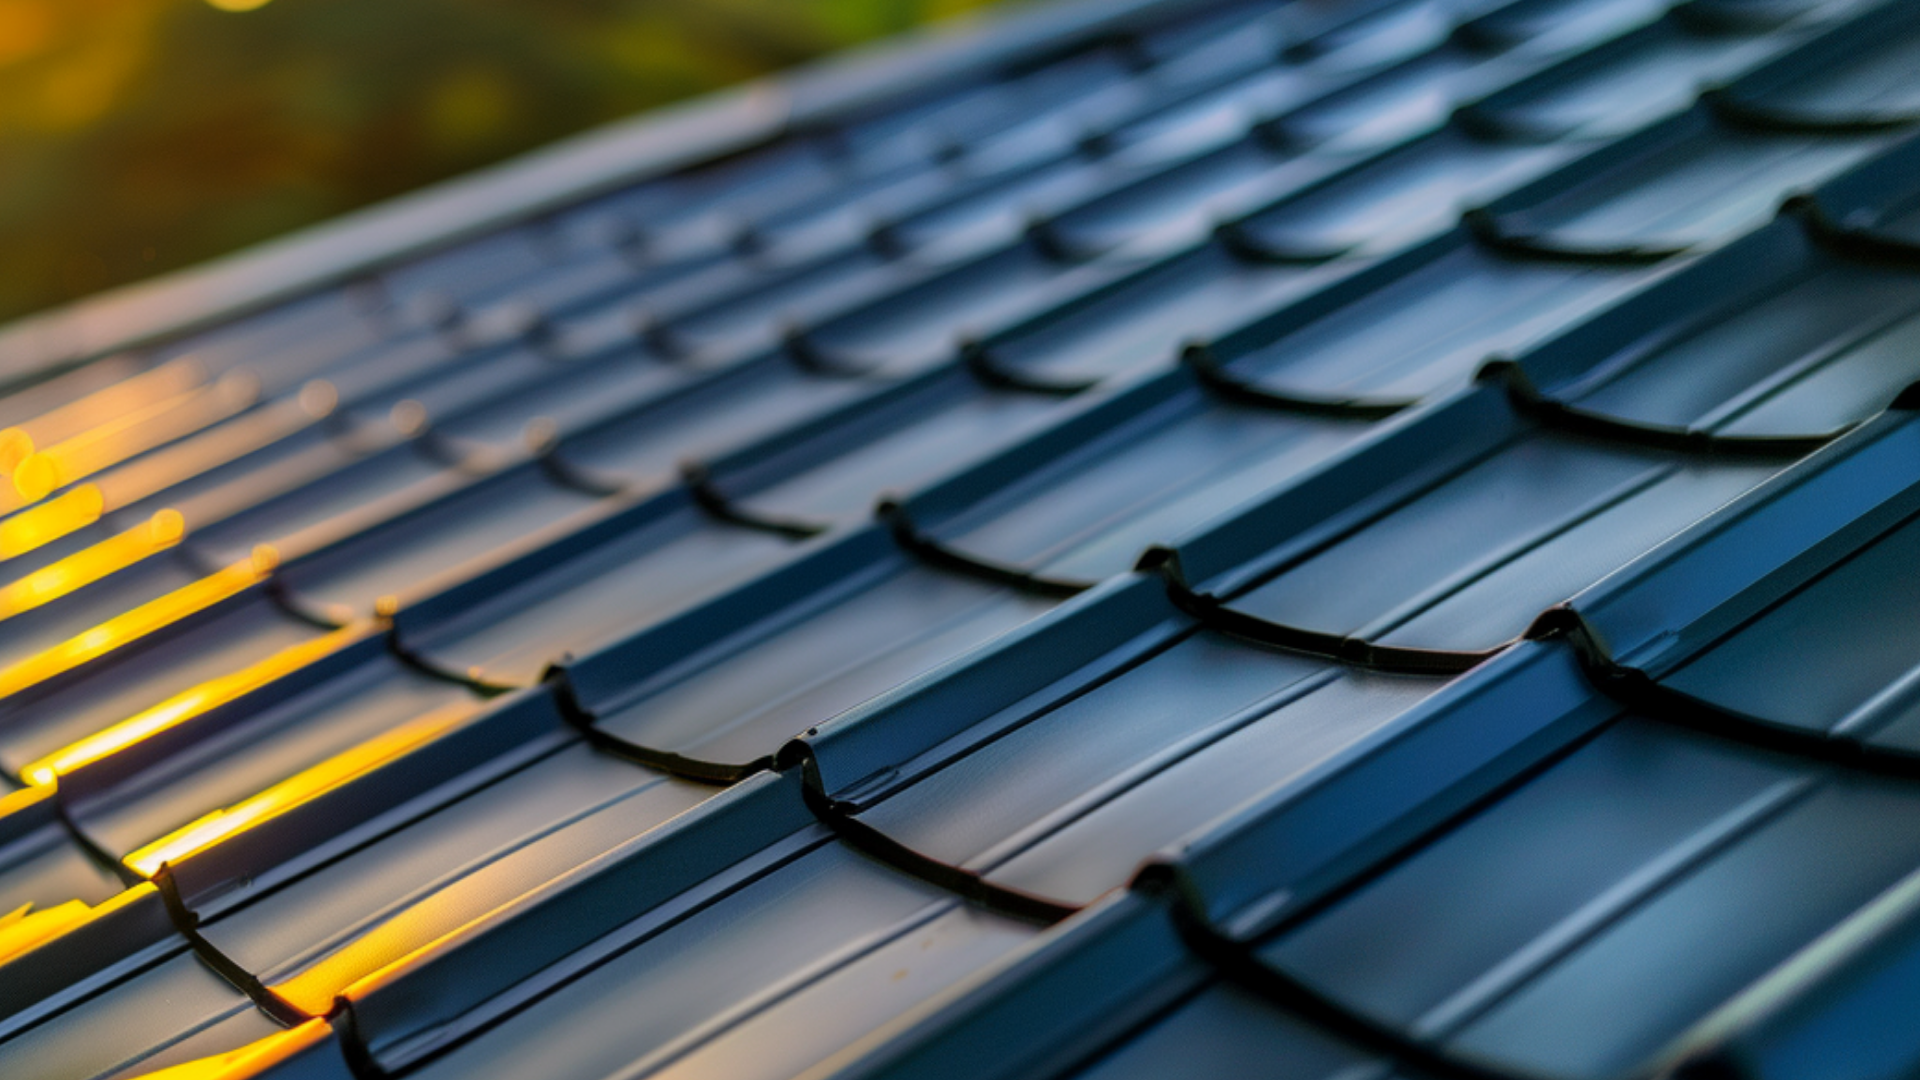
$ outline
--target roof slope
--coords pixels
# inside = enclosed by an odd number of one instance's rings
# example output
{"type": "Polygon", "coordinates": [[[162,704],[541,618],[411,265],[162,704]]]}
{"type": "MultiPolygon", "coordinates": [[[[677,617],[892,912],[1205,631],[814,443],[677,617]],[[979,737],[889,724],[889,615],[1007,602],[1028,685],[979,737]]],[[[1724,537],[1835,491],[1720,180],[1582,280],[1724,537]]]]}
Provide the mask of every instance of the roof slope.
{"type": "Polygon", "coordinates": [[[1920,397],[1920,7],[1863,0],[1222,0],[1047,12],[981,42],[871,61],[797,122],[678,147],[644,180],[529,166],[511,200],[423,212],[381,245],[286,247],[250,295],[221,269],[198,300],[153,322],[153,295],[75,337],[30,332],[0,419],[0,962],[0,1074],[39,1077],[1330,1076],[1357,1069],[1456,1080],[1645,1076],[1886,1077],[1919,1065],[1920,751],[1913,637],[1920,397]]]}

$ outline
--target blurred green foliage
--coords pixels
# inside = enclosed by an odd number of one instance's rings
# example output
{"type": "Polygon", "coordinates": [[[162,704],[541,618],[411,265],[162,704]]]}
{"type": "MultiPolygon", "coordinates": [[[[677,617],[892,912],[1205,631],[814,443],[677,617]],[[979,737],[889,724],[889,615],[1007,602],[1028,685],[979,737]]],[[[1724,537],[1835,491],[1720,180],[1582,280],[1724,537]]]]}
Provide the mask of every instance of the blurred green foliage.
{"type": "Polygon", "coordinates": [[[926,21],[984,6],[991,0],[268,0],[0,0],[0,320],[205,258],[510,155],[611,119],[771,71],[926,21]]]}

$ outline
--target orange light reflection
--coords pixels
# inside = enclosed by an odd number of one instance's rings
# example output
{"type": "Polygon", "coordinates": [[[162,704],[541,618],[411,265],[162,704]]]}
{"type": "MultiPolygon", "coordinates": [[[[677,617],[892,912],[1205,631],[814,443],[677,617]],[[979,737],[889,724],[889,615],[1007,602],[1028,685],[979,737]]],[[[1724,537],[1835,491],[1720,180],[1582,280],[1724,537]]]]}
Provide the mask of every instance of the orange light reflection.
{"type": "Polygon", "coordinates": [[[177,544],[184,534],[184,521],[177,511],[163,510],[155,513],[150,520],[39,569],[0,588],[0,620],[11,618],[49,603],[177,544]]]}
{"type": "Polygon", "coordinates": [[[76,899],[68,901],[37,911],[28,903],[0,917],[0,963],[25,952],[88,918],[93,910],[87,903],[76,899]]]}
{"type": "Polygon", "coordinates": [[[31,784],[49,784],[80,767],[119,752],[158,733],[177,726],[337,651],[365,632],[361,627],[348,627],[283,650],[241,670],[203,682],[159,704],[27,764],[20,774],[31,784]]]}
{"type": "Polygon", "coordinates": [[[183,358],[119,381],[20,424],[0,431],[0,449],[11,451],[23,445],[29,453],[36,446],[49,445],[78,435],[92,428],[115,421],[156,401],[174,396],[201,384],[206,377],[199,364],[183,358]]]}
{"type": "Polygon", "coordinates": [[[467,703],[459,702],[434,710],[307,769],[228,808],[215,810],[124,857],[125,864],[144,876],[150,877],[164,865],[219,843],[231,835],[278,816],[329,791],[429,741],[451,728],[472,711],[467,703]]]}
{"type": "Polygon", "coordinates": [[[326,1021],[315,1018],[285,1031],[277,1032],[232,1051],[179,1064],[139,1076],[134,1080],[241,1080],[260,1075],[269,1068],[328,1038],[331,1031],[326,1021]]]}
{"type": "Polygon", "coordinates": [[[235,595],[269,575],[278,559],[271,548],[261,547],[252,559],[239,562],[130,610],[61,643],[0,670],[0,698],[55,677],[141,637],[235,595]]]}
{"type": "Polygon", "coordinates": [[[12,473],[12,491],[0,500],[0,510],[32,504],[57,489],[144,452],[202,429],[251,407],[258,399],[258,381],[248,375],[233,375],[205,388],[191,389],[152,402],[51,445],[43,445],[20,460],[12,473]]]}
{"type": "Polygon", "coordinates": [[[294,434],[315,422],[315,416],[296,401],[274,404],[234,417],[207,431],[118,466],[98,478],[110,510],[123,507],[294,434]]]}

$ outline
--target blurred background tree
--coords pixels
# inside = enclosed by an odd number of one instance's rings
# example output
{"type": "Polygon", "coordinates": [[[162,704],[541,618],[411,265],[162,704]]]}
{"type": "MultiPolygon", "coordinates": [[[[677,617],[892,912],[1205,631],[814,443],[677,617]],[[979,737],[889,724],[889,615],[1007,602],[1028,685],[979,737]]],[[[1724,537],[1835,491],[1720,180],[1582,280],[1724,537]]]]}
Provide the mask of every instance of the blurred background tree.
{"type": "Polygon", "coordinates": [[[993,0],[0,0],[0,320],[206,258],[493,161],[633,112],[763,74],[919,23],[985,6],[993,0]]]}

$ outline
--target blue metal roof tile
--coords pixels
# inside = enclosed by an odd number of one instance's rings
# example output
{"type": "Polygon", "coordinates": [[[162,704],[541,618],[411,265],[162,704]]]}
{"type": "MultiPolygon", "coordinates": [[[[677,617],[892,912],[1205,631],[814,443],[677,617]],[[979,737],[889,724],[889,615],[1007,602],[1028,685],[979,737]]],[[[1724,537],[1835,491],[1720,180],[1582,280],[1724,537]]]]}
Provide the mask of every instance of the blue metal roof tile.
{"type": "Polygon", "coordinates": [[[1182,372],[1147,378],[1099,403],[1089,401],[1073,428],[1044,438],[1020,461],[1011,453],[991,463],[997,490],[965,492],[980,483],[965,476],[903,500],[921,533],[947,551],[987,565],[1015,568],[1058,580],[1098,580],[1126,570],[1136,555],[1152,542],[1171,541],[1325,462],[1371,432],[1366,420],[1303,416],[1215,401],[1182,372]]]}
{"type": "Polygon", "coordinates": [[[271,402],[170,444],[104,469],[90,479],[101,491],[103,523],[130,525],[168,507],[179,511],[190,527],[222,518],[271,496],[272,492],[328,473],[401,440],[399,431],[383,424],[356,423],[337,409],[337,397],[318,387],[311,392],[271,402]]]}
{"type": "Polygon", "coordinates": [[[1070,301],[972,342],[997,369],[1055,386],[1075,386],[1116,375],[1160,367],[1186,343],[1219,335],[1242,324],[1250,313],[1287,308],[1289,301],[1306,296],[1355,270],[1353,261],[1322,266],[1285,265],[1246,259],[1220,243],[1207,243],[1159,261],[1070,301]]]}
{"type": "Polygon", "coordinates": [[[287,556],[277,580],[287,599],[341,621],[355,616],[372,618],[382,598],[418,587],[421,582],[456,571],[464,564],[558,523],[592,514],[605,495],[557,483],[538,462],[520,462],[494,473],[434,494],[433,498],[396,507],[372,505],[340,522],[329,522],[288,538],[283,544],[287,556]]]}
{"type": "Polygon", "coordinates": [[[911,368],[949,355],[960,335],[980,337],[1104,285],[1132,267],[1125,263],[1081,262],[1054,254],[1051,243],[1027,241],[988,252],[956,265],[913,276],[865,303],[856,302],[814,315],[798,314],[790,330],[789,349],[799,348],[813,365],[846,369],[911,368]]]}
{"type": "Polygon", "coordinates": [[[667,778],[591,750],[577,741],[461,798],[244,907],[208,921],[201,931],[206,940],[297,1008],[318,1016],[330,1010],[335,994],[355,978],[393,962],[513,898],[661,824],[709,797],[712,789],[667,778]]]}
{"type": "Polygon", "coordinates": [[[1217,215],[1215,207],[1233,199],[1284,194],[1337,171],[1343,160],[1335,156],[1290,155],[1258,134],[1259,128],[1217,146],[1205,146],[1134,178],[1123,175],[1109,189],[1054,212],[1042,221],[1043,234],[1052,248],[1081,259],[1113,251],[1137,237],[1160,233],[1178,237],[1197,233],[1217,215]]]}
{"type": "Polygon", "coordinates": [[[1914,97],[1902,79],[1917,43],[1914,13],[1902,4],[1880,6],[1853,20],[1842,23],[1828,33],[1744,78],[1727,96],[1735,108],[1762,117],[1817,127],[1892,126],[1913,115],[1914,97]]]}
{"type": "Polygon", "coordinates": [[[421,1070],[421,1076],[516,1076],[533,1067],[557,1076],[599,1077],[621,1069],[648,1068],[690,1075],[719,1070],[730,1076],[781,1076],[799,1062],[820,1059],[938,990],[958,974],[982,966],[1032,934],[1027,926],[964,909],[926,887],[891,874],[832,844],[814,849],[672,927],[651,937],[478,1039],[421,1070]],[[561,1047],[573,1048],[552,1065],[561,1047]]]}
{"type": "Polygon", "coordinates": [[[398,636],[408,653],[451,675],[469,676],[491,684],[523,685],[538,679],[548,665],[659,622],[687,608],[806,555],[811,548],[787,534],[714,521],[683,486],[658,496],[608,500],[580,521],[564,523],[556,535],[532,534],[515,547],[400,595],[394,606],[398,636]]]}
{"type": "MultiPolygon", "coordinates": [[[[56,587],[76,578],[83,584],[69,592],[58,592],[36,605],[19,607],[0,627],[0,660],[25,676],[31,669],[25,663],[116,617],[135,610],[151,612],[154,619],[166,624],[194,609],[168,600],[177,593],[207,579],[164,547],[150,552],[152,545],[105,542],[112,550],[100,554],[112,572],[89,582],[91,564],[70,570],[49,568],[36,572],[56,587]],[[112,556],[131,546],[136,555],[123,570],[112,556]]],[[[11,681],[22,690],[66,671],[67,665],[47,664],[37,679],[11,681]]],[[[38,583],[31,575],[19,582],[18,596],[39,589],[38,583]]],[[[141,541],[152,526],[142,525],[133,530],[141,541]]],[[[112,635],[121,641],[132,635],[112,635]]],[[[92,560],[86,553],[75,558],[92,560]]]]}
{"type": "Polygon", "coordinates": [[[1913,793],[1899,785],[1843,780],[1823,785],[1787,807],[1690,874],[1650,898],[1462,1032],[1462,1046],[1483,1052],[1497,1049],[1505,1059],[1590,1075],[1626,1066],[1658,1051],[1695,1019],[1816,938],[1818,934],[1909,872],[1917,854],[1914,837],[1888,823],[1902,819],[1913,793]],[[1654,946],[1701,925],[1743,924],[1745,934],[1719,937],[1712,948],[1691,948],[1683,955],[1654,946]],[[1760,900],[1770,886],[1795,890],[1796,903],[1786,911],[1760,900]],[[1610,1010],[1605,1026],[1568,1023],[1567,1018],[1592,1007],[1610,1010]]]}
{"type": "Polygon", "coordinates": [[[1324,152],[1353,152],[1390,146],[1443,123],[1456,104],[1474,97],[1477,87],[1502,85],[1511,79],[1514,68],[1484,51],[1453,40],[1282,114],[1272,121],[1272,134],[1280,140],[1324,152]]]}
{"type": "Polygon", "coordinates": [[[839,310],[876,296],[884,296],[919,277],[912,269],[893,265],[878,252],[865,248],[855,248],[768,274],[741,267],[744,287],[733,287],[733,283],[691,282],[696,290],[694,302],[681,309],[674,298],[658,298],[638,305],[676,352],[737,353],[776,342],[782,330],[808,313],[839,310]]]}
{"type": "MultiPolygon", "coordinates": [[[[396,959],[382,951],[368,957],[384,963],[379,970],[357,977],[341,994],[361,1048],[375,1061],[393,1068],[449,1046],[478,1015],[496,1020],[638,945],[640,963],[677,950],[673,930],[686,926],[698,950],[720,943],[707,931],[727,920],[700,920],[699,915],[747,889],[778,889],[826,839],[793,798],[793,784],[762,772],[657,827],[633,837],[540,888],[506,901],[489,915],[396,959]]],[[[954,910],[954,902],[897,879],[889,884],[929,907],[954,910]]],[[[849,859],[840,868],[858,880],[888,879],[877,869],[849,859]]],[[[785,936],[801,948],[836,947],[790,928],[785,936]]],[[[727,967],[716,967],[734,994],[754,994],[759,984],[742,987],[727,967]]],[[[354,975],[352,954],[341,954],[349,963],[334,974],[354,975]]]]}
{"type": "Polygon", "coordinates": [[[123,882],[88,851],[82,848],[58,819],[50,798],[29,803],[10,798],[0,824],[4,828],[6,869],[0,876],[0,901],[12,912],[28,904],[44,910],[74,900],[90,905],[99,904],[121,890],[123,882]]]}
{"type": "MultiPolygon", "coordinates": [[[[487,784],[569,741],[570,731],[549,694],[528,691],[475,710],[468,700],[440,698],[438,707],[418,712],[419,699],[387,703],[397,714],[416,714],[325,759],[298,744],[297,736],[254,742],[261,774],[286,777],[153,840],[125,857],[124,862],[144,875],[158,874],[184,911],[200,919],[246,905],[289,881],[431,810],[487,784]],[[303,751],[314,764],[301,770],[303,751]]],[[[171,806],[159,799],[162,809],[177,809],[195,796],[175,791],[171,806]]],[[[314,732],[315,741],[344,732],[314,732]]]]}
{"type": "Polygon", "coordinates": [[[276,1023],[253,1008],[247,998],[190,955],[180,955],[153,968],[57,1018],[0,1045],[0,1066],[31,1074],[97,1078],[143,1074],[175,1063],[211,1056],[244,1045],[278,1030],[276,1023]]]}
{"type": "Polygon", "coordinates": [[[490,304],[480,303],[469,309],[468,319],[483,324],[507,314],[523,312],[548,320],[593,308],[639,287],[650,277],[643,259],[628,245],[605,241],[588,246],[561,266],[510,287],[501,298],[490,304]]]}
{"type": "Polygon", "coordinates": [[[934,380],[918,381],[918,393],[886,396],[852,422],[777,453],[770,458],[733,469],[716,469],[715,490],[739,511],[778,520],[825,522],[859,520],[871,514],[875,493],[911,489],[1051,423],[1065,408],[1055,397],[980,387],[965,371],[949,371],[934,380]]]}
{"type": "MultiPolygon", "coordinates": [[[[143,363],[155,367],[182,357],[214,374],[245,368],[260,373],[268,393],[383,344],[389,331],[376,313],[383,303],[370,290],[349,287],[324,290],[310,297],[235,320],[231,324],[185,338],[154,351],[143,363]]],[[[110,371],[125,363],[106,360],[104,368],[110,371]]],[[[83,372],[104,367],[97,361],[79,370],[83,372]]]]}
{"type": "Polygon", "coordinates": [[[631,413],[693,383],[700,373],[691,366],[666,362],[633,344],[624,332],[607,347],[583,349],[584,355],[549,360],[533,369],[533,379],[513,382],[500,392],[467,407],[433,416],[429,422],[432,438],[449,443],[462,458],[475,451],[499,453],[517,445],[545,450],[552,441],[585,432],[607,417],[631,413]],[[463,444],[480,444],[470,451],[463,444]]]}
{"type": "Polygon", "coordinates": [[[739,770],[767,764],[788,739],[880,694],[919,677],[1051,609],[1055,599],[991,585],[966,576],[913,567],[899,554],[875,558],[872,570],[829,588],[825,597],[804,596],[787,609],[756,606],[743,630],[729,624],[716,633],[722,640],[683,659],[666,650],[645,667],[635,655],[639,645],[621,641],[566,665],[569,683],[597,729],[645,750],[739,770]]]}
{"type": "Polygon", "coordinates": [[[1201,991],[1155,1019],[1136,1038],[1115,1047],[1066,1074],[1085,1080],[1143,1080],[1192,1068],[1223,1080],[1253,1080],[1280,1072],[1297,1076],[1335,1076],[1347,1071],[1377,1066],[1363,1053],[1273,1008],[1253,995],[1230,986],[1216,985],[1201,991]]]}
{"type": "Polygon", "coordinates": [[[1208,343],[1209,360],[1223,369],[1222,374],[1259,392],[1327,403],[1407,403],[1464,386],[1491,355],[1516,355],[1662,276],[1672,265],[1635,266],[1519,257],[1478,244],[1466,230],[1455,230],[1367,269],[1313,297],[1278,307],[1271,318],[1255,320],[1208,343]]]}
{"type": "Polygon", "coordinates": [[[26,775],[30,766],[148,709],[289,648],[316,640],[322,632],[312,625],[288,618],[284,611],[258,597],[243,597],[190,615],[155,632],[150,640],[130,643],[98,659],[82,678],[52,678],[13,693],[1,713],[7,728],[0,740],[0,762],[17,775],[26,775]]]}
{"type": "Polygon", "coordinates": [[[1283,9],[1273,14],[1288,36],[1287,52],[1293,56],[1317,59],[1338,55],[1346,66],[1377,63],[1389,59],[1399,59],[1438,42],[1447,32],[1462,6],[1451,2],[1362,2],[1351,5],[1325,5],[1283,9]]]}
{"type": "MultiPolygon", "coordinates": [[[[1670,725],[1681,713],[1611,722],[1621,709],[1586,689],[1568,699],[1527,689],[1530,669],[1551,678],[1564,645],[1523,645],[1437,695],[1429,712],[1533,714],[1535,724],[1572,705],[1573,733],[1603,731],[1563,759],[1552,756],[1565,735],[1534,750],[1532,759],[1554,765],[1450,826],[1443,840],[1420,840],[1350,895],[1317,909],[1311,893],[1239,894],[1255,926],[1300,912],[1259,956],[1360,1014],[1403,1026],[1415,1039],[1454,1038],[1471,1061],[1515,1062],[1522,1068],[1604,1075],[1655,1054],[1702,1019],[1744,1034],[1714,1007],[1800,951],[1827,927],[1872,910],[1879,927],[1896,914],[1913,855],[1884,826],[1890,806],[1912,796],[1903,782],[1749,747],[1766,736],[1719,726],[1720,737],[1689,734],[1670,725]],[[1794,882],[1819,877],[1823,890],[1786,918],[1750,907],[1783,891],[1754,885],[1774,873],[1794,882]],[[1843,874],[1796,868],[1801,858],[1827,865],[1835,844],[1851,852],[1843,874]],[[1434,955],[1408,966],[1402,934],[1433,942],[1434,955]],[[1700,919],[1766,931],[1726,935],[1698,928],[1700,919]],[[1644,943],[1648,936],[1691,943],[1685,951],[1644,943]],[[1535,799],[1566,799],[1562,810],[1532,806],[1535,799]],[[1491,880],[1504,898],[1495,906],[1483,901],[1491,880]],[[1540,903],[1535,930],[1521,913],[1540,903]],[[1556,830],[1595,829],[1577,840],[1556,830]],[[1500,886],[1502,865],[1512,866],[1511,884],[1500,886]]],[[[1661,566],[1668,577],[1710,559],[1734,536],[1760,541],[1748,549],[1779,569],[1763,568],[1758,603],[1779,593],[1769,578],[1805,579],[1807,540],[1844,523],[1856,539],[1814,544],[1841,557],[1859,540],[1859,513],[1828,503],[1811,523],[1793,518],[1793,505],[1866,476],[1911,426],[1894,415],[1843,441],[1827,456],[1769,486],[1780,493],[1744,500],[1745,510],[1695,530],[1661,566]]],[[[1286,818],[1312,814],[1298,795],[1259,811],[1187,856],[1188,889],[1231,886],[1259,863],[1248,857],[1286,836],[1286,818]]],[[[1651,580],[1627,578],[1597,591],[1600,625],[1612,636],[1631,605],[1665,602],[1672,618],[1696,622],[1651,580]]],[[[1067,975],[1100,940],[1066,934],[1037,953],[1025,976],[1000,988],[1002,998],[1067,975]]],[[[1911,512],[1910,481],[1880,473],[1873,491],[1849,491],[1848,501],[1895,498],[1870,517],[1911,512]]],[[[1835,1013],[1777,985],[1763,984],[1762,1002],[1835,1023],[1835,1013]]],[[[920,1038],[992,1022],[992,1007],[964,1008],[920,1038]]],[[[911,1071],[914,1040],[880,1059],[911,1071]]],[[[1369,1049],[1393,1054],[1417,1043],[1376,1041],[1369,1049]]],[[[1723,577],[1720,588],[1742,590],[1750,577],[1723,577]]],[[[1231,903],[1207,915],[1228,925],[1231,903]]],[[[1734,614],[1755,602],[1735,593],[1734,614]]]]}
{"type": "Polygon", "coordinates": [[[1563,53],[1591,49],[1593,43],[1661,16],[1670,5],[1642,0],[1533,0],[1521,3],[1499,3],[1464,5],[1469,18],[1462,28],[1470,41],[1489,48],[1511,48],[1525,43],[1533,49],[1563,53]]]}
{"type": "Polygon", "coordinates": [[[1231,608],[1277,623],[1340,637],[1438,649],[1477,650],[1494,647],[1522,633],[1536,614],[1612,572],[1778,470],[1779,463],[1677,464],[1648,453],[1539,436],[1518,439],[1431,486],[1374,522],[1288,560],[1284,569],[1251,588],[1236,591],[1231,608]]]}
{"type": "Polygon", "coordinates": [[[1883,746],[1914,750],[1913,723],[1901,688],[1913,666],[1913,656],[1896,630],[1902,619],[1903,575],[1887,573],[1903,559],[1911,530],[1900,528],[1879,539],[1667,676],[1662,683],[1724,708],[1769,723],[1799,727],[1883,746]],[[1784,674],[1810,669],[1823,671],[1820,683],[1781,678],[1784,674]]]}
{"type": "Polygon", "coordinates": [[[1915,192],[1910,165],[1920,146],[1911,136],[1896,143],[1892,148],[1821,186],[1810,201],[1815,223],[1837,241],[1858,245],[1869,251],[1897,258],[1912,245],[1911,218],[1919,192],[1915,192]]]}
{"type": "Polygon", "coordinates": [[[1822,181],[1889,144],[1890,135],[1849,136],[1835,133],[1781,134],[1720,126],[1703,106],[1595,152],[1579,167],[1557,173],[1489,205],[1488,226],[1510,244],[1551,252],[1635,255],[1715,246],[1763,222],[1788,195],[1822,181]]]}
{"type": "MultiPolygon", "coordinates": [[[[1337,755],[1378,735],[1392,719],[1435,690],[1440,680],[1321,669],[1271,708],[1244,709],[1233,726],[1208,728],[1197,725],[1176,744],[1130,764],[1048,815],[1013,829],[991,849],[964,861],[991,865],[990,881],[1026,892],[1084,904],[1125,884],[1144,857],[1177,843],[1256,798],[1284,788],[1337,755]]],[[[1036,786],[1046,790],[1065,769],[1055,762],[1034,759],[1025,770],[1053,770],[1036,786]]],[[[1117,694],[1145,691],[1124,677],[1111,684],[1117,694]]],[[[994,788],[1012,784],[1016,777],[995,777],[994,788]]],[[[975,823],[961,819],[947,825],[957,831],[975,823]]],[[[1048,800],[1072,794],[1071,789],[1053,789],[1048,800]]],[[[1244,649],[1239,664],[1253,666],[1244,649]]],[[[1182,715],[1195,703],[1182,703],[1182,715]]],[[[884,802],[877,819],[885,821],[884,802]]]]}
{"type": "Polygon", "coordinates": [[[428,298],[459,305],[511,287],[516,279],[526,279],[541,274],[555,262],[552,240],[538,224],[504,231],[383,272],[380,276],[381,287],[393,304],[410,305],[428,298]]]}
{"type": "Polygon", "coordinates": [[[1518,137],[1591,139],[1626,135],[1689,106],[1703,85],[1727,81],[1768,61],[1806,36],[1790,22],[1786,30],[1776,33],[1773,19],[1754,25],[1740,20],[1726,27],[1710,13],[1694,14],[1703,4],[1680,4],[1648,25],[1632,29],[1502,88],[1495,89],[1469,107],[1475,118],[1518,137]]]}
{"type": "Polygon", "coordinates": [[[694,377],[680,379],[631,403],[620,401],[598,407],[574,424],[557,428],[554,457],[569,468],[609,483],[646,486],[672,474],[684,460],[712,460],[783,434],[788,427],[811,427],[829,421],[886,389],[886,381],[805,369],[786,354],[775,353],[717,366],[694,377]]]}
{"type": "MultiPolygon", "coordinates": [[[[283,654],[304,662],[228,700],[195,701],[151,719],[172,725],[140,743],[139,751],[71,765],[62,770],[62,796],[73,826],[98,850],[120,858],[299,775],[351,754],[390,730],[430,714],[448,722],[481,709],[477,696],[458,686],[428,678],[401,665],[384,650],[376,634],[364,634],[317,657],[297,649],[283,654]]],[[[147,701],[171,702],[155,695],[147,701]]]]}
{"type": "Polygon", "coordinates": [[[185,957],[191,945],[172,922],[159,891],[150,883],[141,883],[83,911],[51,905],[38,914],[61,922],[61,930],[34,948],[13,952],[6,961],[6,980],[0,994],[0,1031],[11,1039],[112,989],[170,959],[185,957]]]}
{"type": "Polygon", "coordinates": [[[1507,192],[1561,165],[1574,155],[1573,147],[1488,140],[1451,125],[1350,168],[1231,222],[1231,240],[1256,257],[1307,262],[1354,253],[1381,254],[1433,236],[1455,223],[1462,208],[1507,192]]]}
{"type": "Polygon", "coordinates": [[[1469,1031],[1529,982],[1599,935],[1634,906],[1691,873],[1804,795],[1805,777],[1777,761],[1642,723],[1612,727],[1519,790],[1352,895],[1261,949],[1261,955],[1374,1015],[1434,1037],[1469,1031]]]}
{"type": "Polygon", "coordinates": [[[840,181],[832,157],[818,141],[791,139],[774,146],[712,162],[704,162],[670,176],[649,178],[560,210],[553,216],[563,234],[584,228],[590,238],[599,238],[589,223],[619,221],[632,230],[644,250],[656,239],[661,223],[676,224],[702,219],[715,208],[733,204],[773,207],[777,200],[800,201],[827,193],[840,181]]]}
{"type": "Polygon", "coordinates": [[[443,485],[459,472],[420,453],[397,427],[381,422],[356,423],[333,412],[317,416],[300,403],[295,403],[258,427],[235,425],[217,429],[179,447],[178,455],[154,454],[101,477],[102,492],[125,494],[126,509],[115,518],[131,521],[162,508],[177,509],[186,525],[188,549],[213,562],[240,557],[252,547],[362,506],[422,486],[443,485]]]}
{"type": "Polygon", "coordinates": [[[1901,357],[1916,305],[1920,305],[1920,277],[1884,264],[1846,258],[1808,235],[1799,220],[1789,217],[1696,264],[1528,361],[1543,374],[1569,362],[1585,371],[1550,393],[1570,407],[1640,424],[1750,438],[1818,436],[1840,432],[1884,409],[1917,374],[1901,357]]]}
{"type": "Polygon", "coordinates": [[[300,298],[216,318],[182,313],[179,336],[92,358],[60,353],[0,399],[0,462],[17,480],[0,509],[0,688],[0,1066],[48,1076],[136,1075],[188,1060],[232,1077],[741,1075],[862,1077],[1333,1074],[1378,1067],[1450,1080],[1617,1075],[1698,1060],[1751,1077],[1891,1075],[1920,1056],[1895,1014],[1915,968],[1912,664],[1901,644],[1908,526],[1920,503],[1912,418],[1914,119],[1899,79],[1913,12],[1854,0],[1368,0],[1101,4],[978,54],[796,89],[788,117],[729,126],[710,151],[541,184],[506,211],[487,202],[358,262],[327,253],[300,298]]]}
{"type": "MultiPolygon", "coordinates": [[[[841,126],[834,138],[857,158],[869,145],[903,140],[936,157],[1040,113],[1071,106],[1131,78],[1133,67],[1117,48],[1096,47],[1020,75],[992,81],[912,107],[889,110],[885,116],[841,126]]],[[[899,153],[891,145],[883,153],[899,153]]]]}

